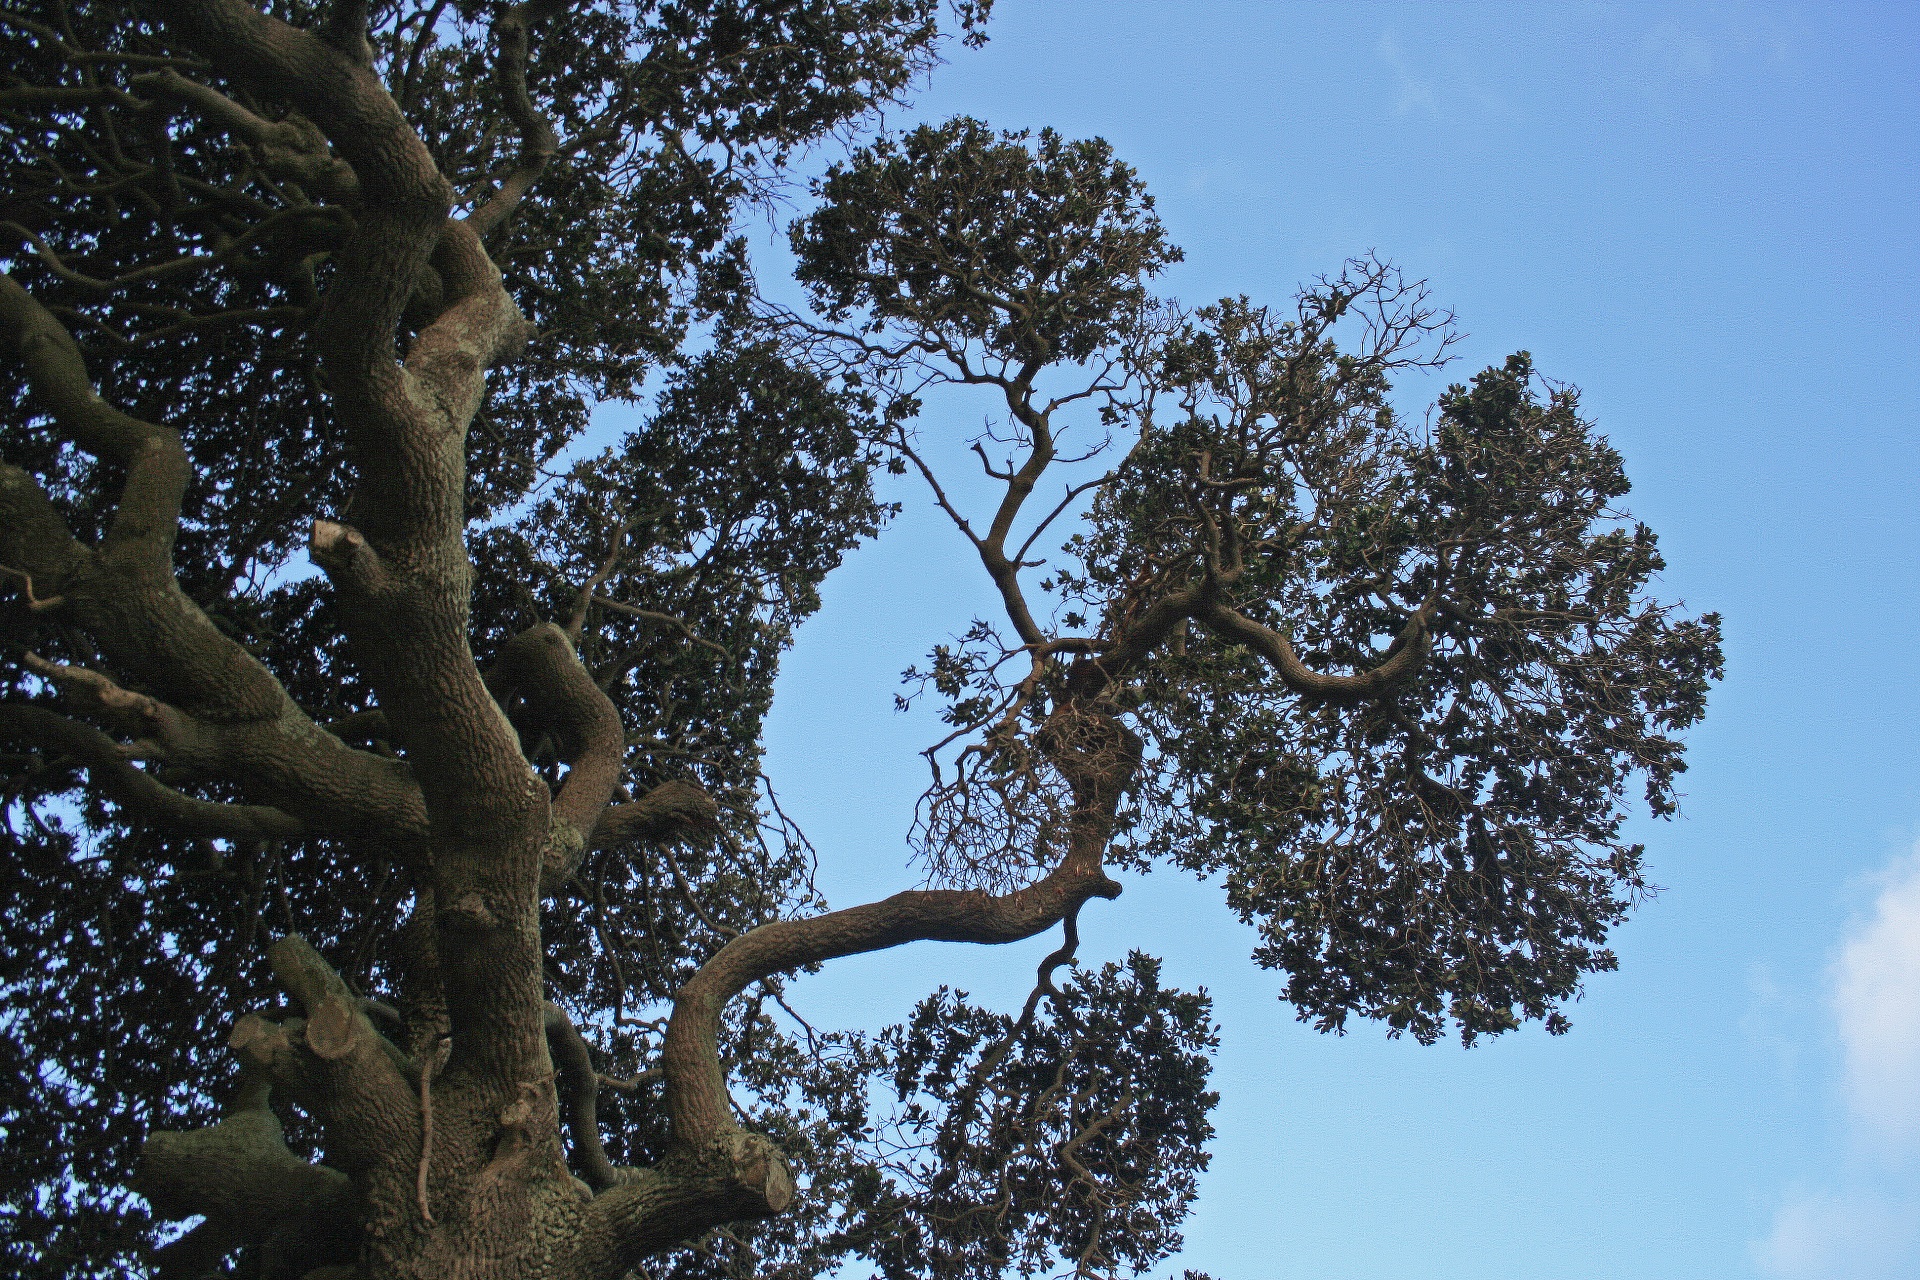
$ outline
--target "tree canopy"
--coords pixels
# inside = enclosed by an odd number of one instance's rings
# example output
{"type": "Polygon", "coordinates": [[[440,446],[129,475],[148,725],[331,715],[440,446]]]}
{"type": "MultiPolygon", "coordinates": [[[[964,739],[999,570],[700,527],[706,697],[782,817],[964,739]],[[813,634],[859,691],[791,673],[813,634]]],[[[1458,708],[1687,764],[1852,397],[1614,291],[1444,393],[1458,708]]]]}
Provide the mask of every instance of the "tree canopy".
{"type": "Polygon", "coordinates": [[[1620,456],[1524,352],[1447,390],[1424,421],[1395,411],[1395,380],[1447,362],[1452,320],[1389,262],[1363,255],[1282,306],[1239,297],[1188,307],[1159,291],[1179,255],[1140,177],[1107,144],[956,119],[899,133],[871,129],[955,41],[984,39],[985,0],[599,0],[584,4],[28,0],[0,15],[0,578],[0,806],[0,1257],[21,1276],[591,1277],[1112,1275],[1145,1271],[1172,1255],[1207,1152],[1215,1028],[1206,995],[1165,986],[1156,957],[1078,966],[1080,908],[1154,866],[1219,878],[1303,1020],[1469,1042],[1538,1020],[1553,1032],[1648,882],[1623,829],[1634,787],[1663,816],[1720,657],[1717,622],[1659,598],[1656,537],[1616,505],[1629,489],[1620,456]],[[876,476],[918,475],[1002,605],[907,675],[948,724],[907,842],[923,887],[833,910],[812,885],[817,852],[780,807],[760,749],[781,658],[830,573],[888,520],[876,476]],[[789,984],[833,981],[833,959],[930,939],[1005,944],[1061,929],[1022,1010],[983,1009],[954,981],[893,1027],[819,1030],[790,1008],[789,984]],[[805,155],[840,147],[789,231],[804,308],[766,300],[742,228],[805,155]],[[984,396],[995,418],[973,447],[996,496],[972,511],[919,416],[928,395],[984,396]],[[645,401],[637,426],[597,453],[585,445],[596,404],[645,401]]]}

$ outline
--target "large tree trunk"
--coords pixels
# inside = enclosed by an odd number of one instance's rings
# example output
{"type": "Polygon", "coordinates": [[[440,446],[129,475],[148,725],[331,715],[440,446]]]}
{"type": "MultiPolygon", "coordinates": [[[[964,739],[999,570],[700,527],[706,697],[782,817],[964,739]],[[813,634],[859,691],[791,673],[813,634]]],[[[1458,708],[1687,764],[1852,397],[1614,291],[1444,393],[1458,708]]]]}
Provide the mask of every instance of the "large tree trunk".
{"type": "Polygon", "coordinates": [[[250,1246],[262,1280],[301,1276],[328,1266],[365,1280],[542,1280],[547,1277],[616,1280],[644,1256],[696,1238],[718,1223],[779,1212],[790,1203],[794,1187],[783,1157],[767,1140],[725,1124],[703,1146],[684,1146],[654,1170],[613,1169],[600,1153],[590,1108],[577,1101],[598,1083],[583,1055],[567,1052],[575,1033],[556,1010],[545,1021],[563,1049],[558,1070],[541,1038],[517,1071],[414,1028],[421,1051],[410,1055],[376,1026],[370,1008],[392,1029],[393,1013],[356,998],[304,940],[287,936],[270,949],[277,976],[303,1017],[241,1017],[228,1044],[243,1062],[240,1090],[225,1120],[209,1130],[155,1134],[147,1141],[138,1187],[163,1217],[205,1216],[205,1222],[160,1254],[163,1276],[196,1276],[237,1247],[250,1246]],[[309,1164],[290,1153],[269,1103],[278,1094],[321,1119],[326,1137],[325,1164],[309,1164]],[[574,1098],[576,1153],[597,1187],[569,1172],[562,1140],[559,1099],[563,1090],[574,1098]]]}

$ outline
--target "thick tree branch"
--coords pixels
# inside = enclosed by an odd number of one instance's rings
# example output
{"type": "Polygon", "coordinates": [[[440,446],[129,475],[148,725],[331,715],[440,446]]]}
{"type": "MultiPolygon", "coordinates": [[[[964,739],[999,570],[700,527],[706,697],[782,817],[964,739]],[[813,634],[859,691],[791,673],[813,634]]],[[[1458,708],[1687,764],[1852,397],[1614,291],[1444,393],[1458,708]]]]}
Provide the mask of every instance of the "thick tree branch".
{"type": "Polygon", "coordinates": [[[726,1002],[756,981],[806,965],[920,941],[946,941],[997,944],[1022,940],[1053,926],[1093,897],[1117,897],[1121,887],[1102,872],[1098,845],[1104,846],[1104,833],[1083,831],[1063,864],[1038,883],[1002,896],[971,890],[920,890],[901,893],[880,901],[804,919],[767,923],[733,940],[703,966],[678,995],[661,1054],[667,1080],[666,1097],[677,1149],[697,1148],[733,1126],[725,1081],[716,1046],[720,1014],[726,1002]]]}
{"type": "Polygon", "coordinates": [[[1100,870],[1099,853],[1111,826],[1109,816],[1086,825],[1065,862],[1041,882],[1005,896],[969,891],[911,891],[866,905],[803,920],[773,922],[732,940],[681,990],[661,1052],[674,1145],[669,1158],[654,1170],[614,1172],[618,1181],[589,1207],[583,1245],[584,1259],[627,1266],[726,1221],[769,1216],[784,1210],[794,1190],[784,1157],[764,1136],[739,1131],[732,1120],[724,1074],[716,1049],[719,1015],[728,999],[768,976],[812,963],[924,940],[1006,943],[1032,936],[1075,914],[1088,898],[1117,896],[1121,888],[1100,870]]]}
{"type": "Polygon", "coordinates": [[[317,125],[358,177],[362,201],[356,227],[341,251],[316,329],[323,368],[357,468],[352,527],[323,521],[314,527],[311,551],[335,583],[346,629],[423,795],[430,824],[439,957],[457,1061],[489,1077],[504,1107],[545,1061],[536,907],[540,863],[549,833],[548,799],[474,667],[467,637],[471,568],[465,549],[465,434],[483,396],[486,370],[527,332],[472,228],[448,219],[453,191],[370,67],[322,40],[233,0],[173,0],[162,7],[169,28],[237,81],[268,98],[288,101],[317,125]],[[416,335],[402,364],[395,335],[417,284],[431,268],[442,280],[445,308],[416,335]]]}
{"type": "Polygon", "coordinates": [[[577,1255],[580,1275],[622,1275],[646,1257],[698,1238],[721,1223],[767,1217],[782,1212],[792,1201],[795,1186],[783,1155],[762,1135],[732,1130],[717,1134],[701,1149],[677,1153],[657,1169],[624,1171],[621,1182],[596,1197],[586,1210],[577,1255]]]}
{"type": "Polygon", "coordinates": [[[19,582],[31,583],[30,593],[41,599],[59,599],[66,606],[65,584],[97,563],[93,551],[74,539],[65,522],[40,484],[26,471],[0,461],[0,562],[7,564],[8,576],[19,582]]]}
{"type": "Polygon", "coordinates": [[[347,748],[313,724],[250,653],[216,627],[179,589],[172,570],[172,544],[190,468],[177,432],[124,415],[96,395],[77,346],[56,319],[16,282],[0,273],[0,345],[21,361],[38,408],[50,414],[54,430],[94,455],[124,465],[127,476],[106,541],[97,552],[73,541],[45,494],[26,472],[0,465],[0,561],[32,577],[39,592],[63,597],[62,613],[91,634],[113,665],[143,687],[165,689],[169,702],[213,739],[197,763],[238,782],[262,801],[322,830],[346,833],[378,831],[404,845],[425,835],[420,797],[403,764],[347,748]]]}
{"type": "MultiPolygon", "coordinates": [[[[268,948],[276,980],[306,1016],[297,1033],[291,1024],[282,1026],[320,1104],[330,1161],[350,1176],[371,1172],[391,1174],[394,1151],[404,1151],[416,1141],[419,1129],[418,1105],[401,1065],[402,1055],[374,1028],[363,1005],[328,964],[302,937],[288,934],[268,948]]],[[[247,1039],[236,1030],[236,1048],[244,1051],[247,1039]]],[[[260,1022],[258,1034],[271,1036],[271,1024],[260,1022]]]]}
{"type": "Polygon", "coordinates": [[[1075,691],[1083,696],[1095,695],[1149,657],[1162,644],[1177,633],[1183,623],[1207,609],[1217,597],[1218,584],[1210,574],[1189,587],[1165,593],[1119,630],[1113,642],[1097,654],[1076,665],[1074,675],[1075,691]]]}
{"type": "Polygon", "coordinates": [[[182,497],[190,469],[177,432],[135,419],[110,406],[95,393],[81,353],[64,327],[8,274],[0,272],[0,342],[22,362],[37,404],[54,419],[57,429],[88,453],[120,463],[128,474],[101,553],[111,562],[152,575],[171,576],[171,555],[182,497]]]}
{"type": "Polygon", "coordinates": [[[1052,732],[1048,756],[1068,780],[1076,797],[1063,859],[1049,875],[1031,886],[1003,895],[961,890],[910,891],[876,902],[803,920],[776,921],[735,937],[701,968],[677,995],[660,1056],[672,1142],[668,1158],[655,1169],[619,1175],[619,1183],[595,1199],[586,1217],[585,1258],[619,1268],[727,1220],[768,1216],[783,1210],[793,1191],[784,1156],[766,1138],[737,1129],[717,1046],[720,1021],[726,1002],[757,981],[809,964],[923,940],[1005,943],[1029,937],[1075,915],[1089,898],[1118,896],[1121,887],[1104,873],[1102,862],[1122,792],[1139,764],[1141,743],[1109,716],[1092,714],[1078,733],[1052,732]]]}
{"type": "Polygon", "coordinates": [[[557,1072],[558,1087],[572,1141],[572,1153],[584,1180],[595,1193],[620,1183],[638,1181],[642,1176],[639,1170],[616,1168],[607,1156],[599,1132],[597,1117],[597,1095],[602,1079],[593,1064],[589,1045],[561,1007],[548,1003],[545,1024],[549,1050],[557,1072]]]}
{"type": "Polygon", "coordinates": [[[695,834],[714,829],[719,806],[706,791],[694,783],[682,780],[667,780],[630,803],[609,806],[602,811],[587,844],[590,849],[605,848],[635,840],[659,841],[678,835],[695,834]]]}
{"type": "Polygon", "coordinates": [[[276,177],[296,181],[317,199],[351,202],[358,197],[358,180],[350,165],[331,154],[326,139],[310,120],[294,112],[278,122],[264,119],[214,89],[168,69],[136,78],[133,84],[142,91],[166,96],[190,107],[207,120],[229,130],[254,148],[265,168],[276,177]]]}

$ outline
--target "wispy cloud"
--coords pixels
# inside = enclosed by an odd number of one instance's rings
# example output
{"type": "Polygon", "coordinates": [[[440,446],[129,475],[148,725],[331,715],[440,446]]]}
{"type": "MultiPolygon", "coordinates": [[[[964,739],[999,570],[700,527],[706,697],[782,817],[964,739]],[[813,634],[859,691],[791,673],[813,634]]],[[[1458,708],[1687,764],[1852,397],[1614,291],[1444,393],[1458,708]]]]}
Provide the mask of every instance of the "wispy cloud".
{"type": "Polygon", "coordinates": [[[1797,1029],[1806,1023],[1810,1001],[1806,995],[1782,983],[1768,964],[1756,963],[1748,971],[1748,1007],[1739,1024],[1748,1048],[1757,1056],[1771,1061],[1777,1075],[1786,1081],[1798,1076],[1802,1044],[1797,1029]]]}
{"type": "Polygon", "coordinates": [[[1418,112],[1437,118],[1440,114],[1438,100],[1431,80],[1416,73],[1395,32],[1390,30],[1382,34],[1378,47],[1378,55],[1393,73],[1398,91],[1395,112],[1402,115],[1418,112]]]}
{"type": "Polygon", "coordinates": [[[1490,88],[1482,69],[1456,49],[1435,58],[1430,51],[1409,50],[1393,28],[1383,32],[1376,46],[1376,56],[1391,74],[1394,114],[1401,116],[1421,115],[1436,120],[1474,121],[1505,113],[1506,107],[1501,97],[1490,88]]]}
{"type": "Polygon", "coordinates": [[[1661,18],[1646,31],[1630,70],[1646,92],[1658,95],[1718,78],[1768,78],[1799,74],[1798,52],[1808,35],[1800,29],[1806,17],[1778,11],[1780,7],[1738,3],[1711,7],[1693,6],[1673,17],[1661,18]]]}
{"type": "Polygon", "coordinates": [[[1683,28],[1673,21],[1664,21],[1657,24],[1643,39],[1642,52],[1649,63],[1673,79],[1696,80],[1710,78],[1715,68],[1715,50],[1712,42],[1703,35],[1683,28]]]}

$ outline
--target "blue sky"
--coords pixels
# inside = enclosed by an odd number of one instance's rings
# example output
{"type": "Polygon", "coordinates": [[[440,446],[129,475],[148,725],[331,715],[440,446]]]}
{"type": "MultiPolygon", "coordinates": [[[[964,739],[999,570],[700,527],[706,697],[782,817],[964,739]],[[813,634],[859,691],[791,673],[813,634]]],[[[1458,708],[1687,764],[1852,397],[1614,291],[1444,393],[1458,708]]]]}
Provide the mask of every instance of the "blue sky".
{"type": "MultiPolygon", "coordinates": [[[[1667,594],[1727,617],[1729,672],[1693,745],[1682,818],[1638,824],[1663,893],[1616,936],[1623,971],[1593,979],[1564,1039],[1528,1031],[1473,1050],[1387,1041],[1373,1026],[1333,1039],[1296,1024],[1214,888],[1162,871],[1083,917],[1086,960],[1142,948],[1166,957],[1170,980],[1211,989],[1224,1033],[1214,1162],[1179,1261],[1225,1280],[1346,1277],[1876,1280],[1920,1274],[1920,721],[1915,494],[1920,491],[1920,6],[1809,5],[1001,2],[990,46],[956,54],[901,123],[966,111],[998,125],[1105,136],[1142,171],[1187,259],[1165,286],[1190,303],[1238,292],[1285,303],[1299,283],[1371,248],[1426,278],[1468,333],[1456,377],[1525,347],[1546,374],[1575,383],[1637,483],[1628,505],[1663,535],[1667,594]]],[[[903,840],[931,722],[891,710],[898,672],[991,605],[976,562],[912,487],[902,519],[837,575],[787,663],[770,736],[770,771],[822,852],[822,887],[842,906],[915,883],[903,840]]],[[[943,980],[1016,1005],[1051,939],[996,951],[932,945],[839,963],[803,987],[802,1000],[828,1021],[878,1026],[943,980]]],[[[927,430],[961,440],[994,406],[962,397],[929,404],[927,430]]]]}

